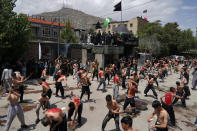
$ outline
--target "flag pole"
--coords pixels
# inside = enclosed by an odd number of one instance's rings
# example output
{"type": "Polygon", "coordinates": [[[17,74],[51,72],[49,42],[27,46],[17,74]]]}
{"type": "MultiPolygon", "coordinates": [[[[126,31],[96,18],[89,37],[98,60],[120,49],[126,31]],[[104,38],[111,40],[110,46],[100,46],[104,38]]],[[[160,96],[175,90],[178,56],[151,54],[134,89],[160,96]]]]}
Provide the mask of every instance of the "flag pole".
{"type": "Polygon", "coordinates": [[[122,0],[121,1],[121,24],[122,22],[122,0]]]}

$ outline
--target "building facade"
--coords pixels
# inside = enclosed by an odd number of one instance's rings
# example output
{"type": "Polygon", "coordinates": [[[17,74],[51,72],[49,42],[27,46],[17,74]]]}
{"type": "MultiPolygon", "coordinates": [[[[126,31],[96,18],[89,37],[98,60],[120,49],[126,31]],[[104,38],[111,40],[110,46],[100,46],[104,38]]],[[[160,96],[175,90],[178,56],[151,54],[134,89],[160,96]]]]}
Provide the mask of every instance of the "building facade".
{"type": "MultiPolygon", "coordinates": [[[[142,25],[148,22],[148,21],[144,19],[141,17],[138,17],[134,18],[128,21],[116,22],[117,21],[111,22],[110,23],[107,28],[104,29],[97,29],[97,33],[99,30],[102,32],[109,32],[110,30],[111,34],[115,28],[117,28],[120,24],[124,24],[130,32],[131,32],[135,35],[137,35],[138,30],[142,27],[142,25]]],[[[103,24],[102,22],[101,24],[103,24]]]]}
{"type": "MultiPolygon", "coordinates": [[[[32,36],[29,42],[29,46],[27,50],[24,55],[26,60],[33,59],[38,60],[39,56],[39,43],[41,46],[41,58],[44,59],[49,59],[53,60],[53,59],[57,58],[58,54],[58,47],[60,51],[61,46],[65,46],[63,44],[58,42],[59,32],[65,28],[66,25],[67,24],[48,21],[43,20],[39,19],[32,18],[28,18],[28,20],[30,23],[31,30],[32,34],[32,36]]],[[[74,25],[71,25],[71,27],[75,32],[75,28],[74,25]]],[[[76,33],[77,35],[77,32],[76,33]]]]}

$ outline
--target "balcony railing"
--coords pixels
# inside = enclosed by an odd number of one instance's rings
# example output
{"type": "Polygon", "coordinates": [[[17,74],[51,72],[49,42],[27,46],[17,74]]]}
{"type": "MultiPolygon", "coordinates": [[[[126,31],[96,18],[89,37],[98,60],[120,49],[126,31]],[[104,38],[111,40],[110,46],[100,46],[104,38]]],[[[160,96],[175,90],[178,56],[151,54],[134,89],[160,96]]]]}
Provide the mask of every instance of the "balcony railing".
{"type": "Polygon", "coordinates": [[[58,42],[58,38],[52,37],[46,37],[42,36],[44,37],[36,36],[32,36],[30,40],[31,41],[45,41],[58,42]]]}

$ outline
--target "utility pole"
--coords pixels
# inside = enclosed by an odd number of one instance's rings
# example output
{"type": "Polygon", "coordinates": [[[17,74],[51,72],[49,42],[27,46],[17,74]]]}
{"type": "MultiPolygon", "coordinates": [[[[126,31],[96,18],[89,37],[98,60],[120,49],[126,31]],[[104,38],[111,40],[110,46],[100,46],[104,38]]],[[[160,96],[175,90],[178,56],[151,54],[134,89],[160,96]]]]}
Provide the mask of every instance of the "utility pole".
{"type": "Polygon", "coordinates": [[[58,29],[59,27],[58,32],[58,57],[60,54],[59,50],[60,42],[60,12],[61,8],[58,13],[59,15],[58,22],[59,24],[58,29]]]}

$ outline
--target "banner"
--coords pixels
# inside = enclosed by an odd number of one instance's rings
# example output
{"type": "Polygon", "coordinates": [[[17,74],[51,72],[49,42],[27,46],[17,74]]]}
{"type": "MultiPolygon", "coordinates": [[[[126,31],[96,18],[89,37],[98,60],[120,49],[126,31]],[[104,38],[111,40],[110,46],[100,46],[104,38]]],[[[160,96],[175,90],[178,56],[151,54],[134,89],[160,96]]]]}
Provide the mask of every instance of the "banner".
{"type": "Polygon", "coordinates": [[[41,49],[41,44],[39,42],[39,61],[41,58],[41,52],[42,54],[41,49]]]}
{"type": "Polygon", "coordinates": [[[107,28],[108,24],[111,22],[112,18],[107,17],[105,20],[104,25],[103,23],[103,28],[107,28]]]}
{"type": "Polygon", "coordinates": [[[114,11],[122,11],[122,5],[121,1],[113,7],[115,8],[114,11]]]}

